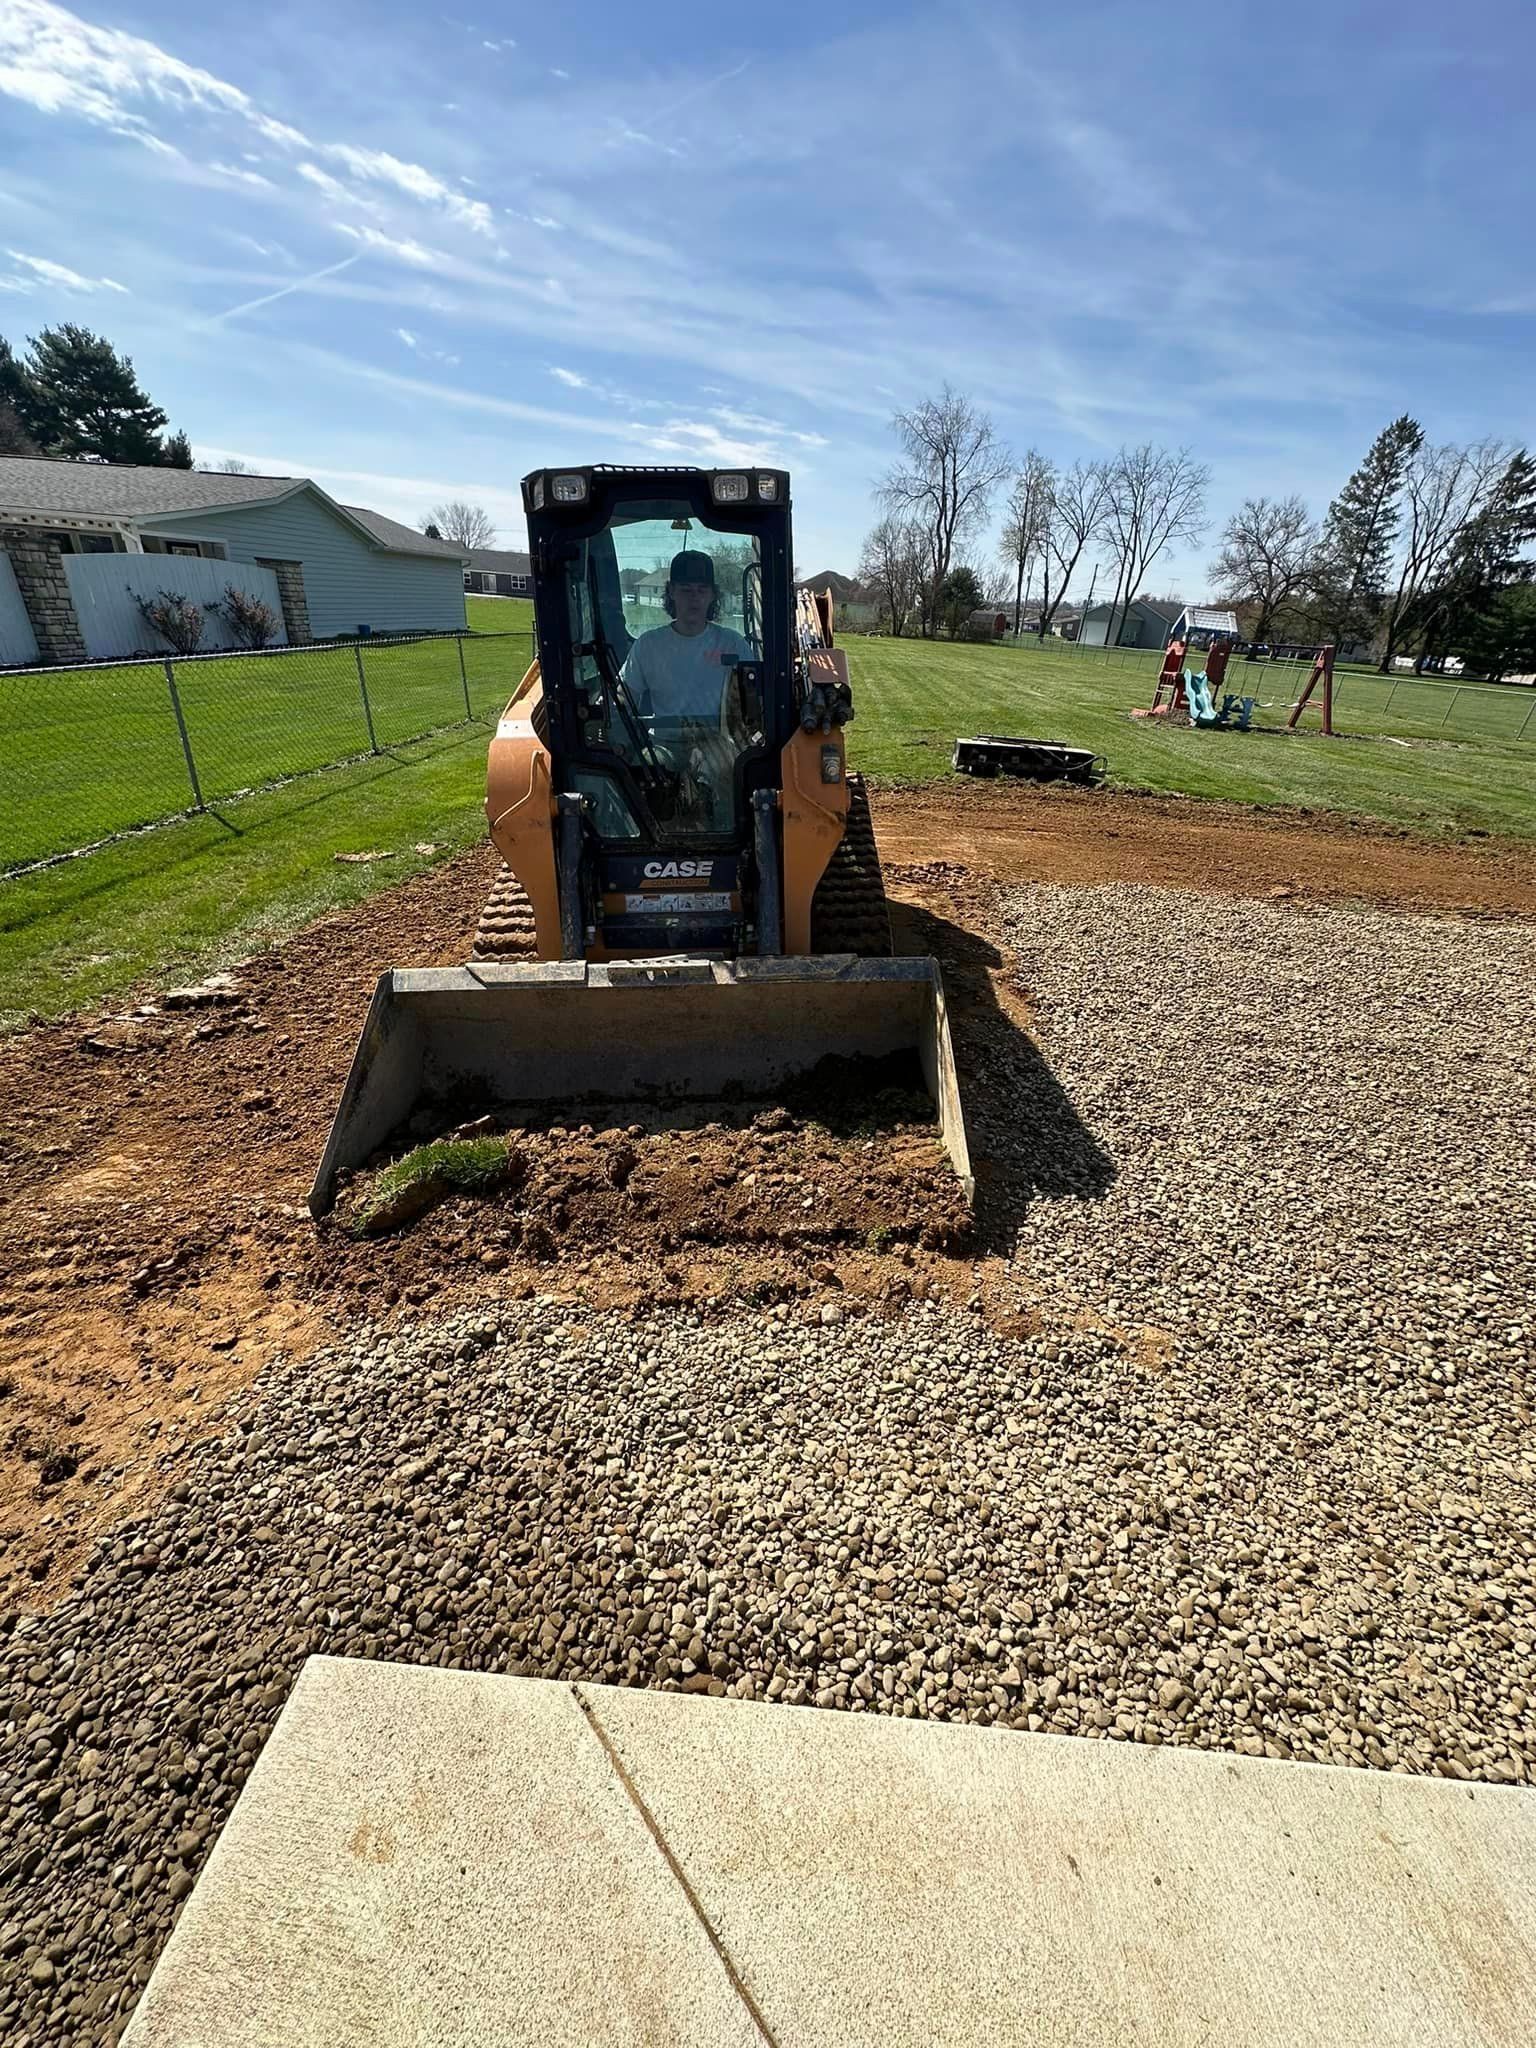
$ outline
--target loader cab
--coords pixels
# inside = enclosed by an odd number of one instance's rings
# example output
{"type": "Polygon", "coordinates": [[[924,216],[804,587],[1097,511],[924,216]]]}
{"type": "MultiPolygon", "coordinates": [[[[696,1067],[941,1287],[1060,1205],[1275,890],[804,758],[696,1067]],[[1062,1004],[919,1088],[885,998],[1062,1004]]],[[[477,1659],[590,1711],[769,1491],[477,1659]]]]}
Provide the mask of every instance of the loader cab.
{"type": "Polygon", "coordinates": [[[788,476],[783,471],[595,467],[534,472],[522,484],[534,574],[536,636],[554,789],[580,802],[586,924],[602,951],[739,947],[754,899],[753,797],[777,786],[781,751],[796,725],[796,668],[788,476]]]}

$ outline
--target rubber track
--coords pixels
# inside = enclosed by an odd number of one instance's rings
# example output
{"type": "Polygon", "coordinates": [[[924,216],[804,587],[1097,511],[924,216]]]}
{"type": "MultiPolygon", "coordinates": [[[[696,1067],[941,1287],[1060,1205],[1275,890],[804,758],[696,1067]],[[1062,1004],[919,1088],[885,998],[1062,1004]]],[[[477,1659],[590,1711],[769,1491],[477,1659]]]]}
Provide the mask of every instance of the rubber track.
{"type": "MultiPolygon", "coordinates": [[[[861,776],[848,776],[849,804],[845,834],[816,890],[812,908],[812,951],[819,954],[845,952],[873,958],[891,954],[889,914],[867,795],[861,776]]],[[[493,962],[529,959],[536,957],[536,929],[531,903],[510,870],[503,864],[482,912],[471,953],[473,960],[493,962]]]]}
{"type": "Polygon", "coordinates": [[[812,905],[812,952],[818,954],[844,952],[869,957],[889,956],[892,950],[889,912],[867,793],[862,776],[848,775],[849,804],[844,835],[817,888],[812,905]]]}
{"type": "Polygon", "coordinates": [[[481,914],[471,954],[471,960],[493,962],[532,959],[536,956],[536,928],[531,904],[523,888],[507,866],[503,864],[481,914]]]}

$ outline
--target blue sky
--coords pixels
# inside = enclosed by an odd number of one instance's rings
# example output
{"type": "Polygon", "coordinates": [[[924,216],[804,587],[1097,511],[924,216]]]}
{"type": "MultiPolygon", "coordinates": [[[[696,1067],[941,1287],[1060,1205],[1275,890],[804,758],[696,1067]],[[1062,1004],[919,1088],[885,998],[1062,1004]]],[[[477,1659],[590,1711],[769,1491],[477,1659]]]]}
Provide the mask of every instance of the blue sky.
{"type": "MultiPolygon", "coordinates": [[[[13,340],[66,317],[110,334],[206,461],[231,453],[412,521],[447,494],[479,499],[518,546],[517,478],[537,463],[582,460],[779,461],[793,470],[800,566],[851,568],[870,515],[870,486],[891,460],[890,411],[949,380],[990,409],[1008,440],[1067,460],[1142,439],[1189,445],[1213,469],[1212,528],[1245,494],[1301,492],[1319,512],[1381,423],[1407,408],[1438,438],[1534,438],[1536,15],[1526,0],[1149,4],[708,7],[458,5],[445,14],[388,0],[239,7],[0,0],[0,330],[13,340]]],[[[1150,581],[1201,595],[1209,544],[1157,566],[1150,581]]]]}

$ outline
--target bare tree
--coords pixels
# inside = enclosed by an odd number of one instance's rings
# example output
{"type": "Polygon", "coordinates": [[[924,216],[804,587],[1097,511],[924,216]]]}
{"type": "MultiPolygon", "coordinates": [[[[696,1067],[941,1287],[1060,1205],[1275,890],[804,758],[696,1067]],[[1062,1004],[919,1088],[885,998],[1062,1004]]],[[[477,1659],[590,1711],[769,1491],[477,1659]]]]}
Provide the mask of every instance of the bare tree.
{"type": "Polygon", "coordinates": [[[1022,613],[1026,578],[1045,549],[1056,477],[1054,464],[1033,447],[1027,451],[1014,478],[1007,505],[1001,541],[1003,561],[1013,578],[1014,637],[1022,630],[1022,613]]]}
{"type": "Polygon", "coordinates": [[[1221,534],[1221,549],[1207,570],[1217,596],[1226,602],[1252,604],[1256,613],[1249,639],[1268,643],[1280,615],[1310,587],[1316,560],[1319,533],[1301,498],[1293,495],[1283,500],[1247,499],[1229,519],[1221,534]]]}
{"type": "Polygon", "coordinates": [[[865,539],[858,570],[859,580],[875,588],[894,637],[901,637],[916,607],[924,578],[926,560],[922,537],[913,523],[889,514],[879,521],[865,539]]]}
{"type": "Polygon", "coordinates": [[[1011,467],[1011,459],[988,416],[946,384],[940,397],[923,399],[914,409],[894,415],[893,424],[906,460],[885,478],[880,494],[889,510],[916,521],[926,538],[928,588],[921,609],[925,633],[933,630],[941,610],[940,593],[954,561],[956,545],[984,525],[994,489],[1011,467]]]}
{"type": "Polygon", "coordinates": [[[433,507],[421,522],[423,530],[434,525],[443,539],[467,550],[487,548],[494,543],[497,530],[489,514],[482,507],[465,501],[455,500],[433,507]]]}
{"type": "Polygon", "coordinates": [[[1478,521],[1503,479],[1515,451],[1499,441],[1488,439],[1468,446],[1420,446],[1411,457],[1406,476],[1407,527],[1396,589],[1388,601],[1379,671],[1386,675],[1422,596],[1436,585],[1457,553],[1468,530],[1478,521]]]}
{"type": "Polygon", "coordinates": [[[1055,480],[1046,537],[1046,555],[1040,629],[1042,642],[1048,634],[1056,611],[1063,600],[1086,546],[1101,535],[1106,512],[1109,479],[1107,465],[1078,460],[1055,480]],[[1052,568],[1056,573],[1056,595],[1051,599],[1052,568]]]}
{"type": "Polygon", "coordinates": [[[1188,450],[1171,451],[1142,444],[1134,449],[1121,449],[1109,466],[1103,533],[1118,568],[1105,645],[1115,646],[1123,613],[1160,555],[1174,541],[1195,542],[1204,528],[1204,495],[1210,471],[1193,461],[1188,450]]]}
{"type": "Polygon", "coordinates": [[[234,475],[252,474],[250,466],[240,458],[232,456],[226,456],[216,466],[217,472],[234,475]]]}

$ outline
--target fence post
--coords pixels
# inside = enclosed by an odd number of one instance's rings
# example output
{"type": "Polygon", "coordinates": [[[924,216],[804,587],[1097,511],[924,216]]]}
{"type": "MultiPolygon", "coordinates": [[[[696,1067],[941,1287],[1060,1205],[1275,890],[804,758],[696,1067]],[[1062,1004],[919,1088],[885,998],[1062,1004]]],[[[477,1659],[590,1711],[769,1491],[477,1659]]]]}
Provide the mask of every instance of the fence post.
{"type": "Polygon", "coordinates": [[[1526,715],[1516,735],[1517,739],[1523,738],[1526,730],[1530,724],[1532,716],[1536,714],[1536,702],[1533,702],[1526,715]]]}
{"type": "Polygon", "coordinates": [[[456,641],[466,715],[466,720],[473,720],[473,715],[468,686],[462,634],[456,634],[456,641]]]}
{"type": "Polygon", "coordinates": [[[163,664],[170,696],[197,810],[202,812],[206,807],[200,785],[189,735],[175,679],[173,661],[168,657],[163,664]]]}
{"type": "Polygon", "coordinates": [[[1459,688],[1452,691],[1451,696],[1441,723],[1440,729],[1444,728],[1453,710],[1460,693],[1459,688]]]}
{"type": "Polygon", "coordinates": [[[1394,678],[1385,704],[1382,708],[1383,715],[1390,709],[1396,690],[1399,684],[1394,678]]]}
{"type": "Polygon", "coordinates": [[[376,755],[380,752],[376,737],[367,686],[361,644],[359,640],[354,647],[358,677],[371,751],[376,755]]]}

